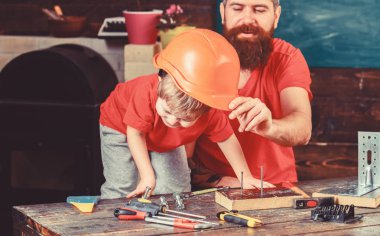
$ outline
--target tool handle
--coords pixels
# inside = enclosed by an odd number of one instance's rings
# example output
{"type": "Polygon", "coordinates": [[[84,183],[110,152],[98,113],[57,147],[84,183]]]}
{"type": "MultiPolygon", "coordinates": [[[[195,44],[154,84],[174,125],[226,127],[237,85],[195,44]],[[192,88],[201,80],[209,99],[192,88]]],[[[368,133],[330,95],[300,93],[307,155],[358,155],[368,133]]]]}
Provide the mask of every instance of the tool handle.
{"type": "Polygon", "coordinates": [[[145,212],[139,211],[133,209],[127,208],[116,208],[114,211],[114,216],[118,218],[120,220],[141,220],[145,219],[146,215],[147,216],[149,215],[145,212]]]}
{"type": "Polygon", "coordinates": [[[146,217],[145,220],[146,222],[150,222],[152,223],[168,225],[180,228],[192,229],[196,228],[194,227],[199,223],[189,222],[183,222],[175,220],[174,221],[170,220],[159,219],[157,218],[146,217]]]}
{"type": "Polygon", "coordinates": [[[238,214],[236,210],[231,210],[233,211],[225,211],[217,213],[217,217],[222,220],[233,223],[248,227],[254,227],[258,225],[261,225],[262,223],[260,220],[247,216],[240,214],[238,214]]]}
{"type": "Polygon", "coordinates": [[[157,215],[165,210],[165,207],[161,206],[150,201],[151,200],[144,199],[138,198],[140,199],[133,199],[129,201],[130,202],[126,204],[126,207],[134,210],[146,212],[150,214],[151,215],[157,215]]]}
{"type": "Polygon", "coordinates": [[[238,224],[244,226],[248,226],[248,220],[246,219],[240,218],[236,216],[230,215],[225,215],[224,218],[225,221],[232,223],[238,224]]]}

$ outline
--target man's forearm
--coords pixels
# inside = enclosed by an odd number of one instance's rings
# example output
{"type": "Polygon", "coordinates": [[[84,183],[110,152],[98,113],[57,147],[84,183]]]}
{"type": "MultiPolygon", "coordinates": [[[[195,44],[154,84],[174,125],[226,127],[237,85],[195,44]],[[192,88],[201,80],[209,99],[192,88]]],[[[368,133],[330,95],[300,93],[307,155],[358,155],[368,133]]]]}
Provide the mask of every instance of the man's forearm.
{"type": "Polygon", "coordinates": [[[270,131],[262,135],[262,136],[279,144],[285,146],[289,146],[304,145],[308,143],[310,139],[311,135],[312,126],[311,121],[308,117],[310,116],[302,112],[293,112],[287,116],[280,119],[273,119],[272,127],[270,131]]]}

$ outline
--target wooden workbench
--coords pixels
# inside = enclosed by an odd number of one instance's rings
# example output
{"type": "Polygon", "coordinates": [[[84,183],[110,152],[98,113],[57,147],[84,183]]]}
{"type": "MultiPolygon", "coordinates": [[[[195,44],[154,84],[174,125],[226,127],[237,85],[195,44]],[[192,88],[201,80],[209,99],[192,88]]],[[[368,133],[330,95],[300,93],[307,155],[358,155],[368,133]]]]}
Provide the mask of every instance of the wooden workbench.
{"type": "MultiPolygon", "coordinates": [[[[93,213],[81,213],[75,208],[67,203],[40,204],[36,205],[14,206],[13,213],[14,235],[127,235],[164,235],[169,234],[192,235],[194,231],[186,229],[174,228],[169,226],[146,223],[143,221],[119,221],[113,215],[114,209],[123,205],[127,201],[124,199],[117,199],[113,200],[103,200],[99,202],[93,213]]],[[[228,223],[206,230],[202,231],[202,234],[209,235],[242,235],[246,234],[265,235],[283,235],[306,234],[311,233],[314,235],[380,235],[380,208],[375,209],[355,208],[355,215],[361,214],[364,215],[361,222],[347,224],[328,222],[313,222],[310,218],[310,209],[300,210],[296,210],[292,208],[283,208],[279,209],[248,211],[243,213],[262,220],[266,224],[259,228],[247,228],[228,223]]],[[[185,204],[188,212],[204,215],[208,216],[208,220],[217,222],[216,213],[225,209],[214,202],[214,193],[192,197],[191,200],[185,200],[185,204]]],[[[338,186],[354,181],[357,178],[346,178],[342,179],[333,179],[303,182],[297,185],[309,194],[322,188],[338,186]]]]}

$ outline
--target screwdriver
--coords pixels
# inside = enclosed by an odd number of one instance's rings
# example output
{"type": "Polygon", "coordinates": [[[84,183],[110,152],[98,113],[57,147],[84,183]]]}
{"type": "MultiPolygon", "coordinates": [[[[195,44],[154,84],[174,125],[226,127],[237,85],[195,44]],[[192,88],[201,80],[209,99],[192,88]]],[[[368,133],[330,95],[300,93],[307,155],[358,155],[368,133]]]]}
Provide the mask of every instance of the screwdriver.
{"type": "Polygon", "coordinates": [[[164,207],[145,199],[142,201],[139,199],[133,199],[126,204],[126,207],[134,210],[141,211],[149,213],[150,216],[155,216],[159,215],[190,220],[202,223],[220,225],[217,223],[211,222],[200,219],[206,219],[208,217],[188,213],[170,210],[169,210],[164,207]],[[168,214],[165,212],[169,212],[181,215],[189,216],[194,217],[199,219],[194,219],[186,217],[176,215],[168,214]]]}
{"type": "Polygon", "coordinates": [[[161,224],[174,226],[175,227],[191,229],[205,229],[210,228],[213,226],[211,224],[205,223],[187,222],[185,222],[179,219],[173,218],[172,219],[168,218],[162,219],[164,218],[159,219],[155,217],[146,217],[145,220],[146,221],[148,222],[161,224]]]}
{"type": "Polygon", "coordinates": [[[144,220],[146,216],[147,217],[151,215],[150,214],[146,212],[138,211],[133,209],[127,208],[116,208],[114,211],[114,216],[118,218],[120,220],[144,220]]]}
{"type": "Polygon", "coordinates": [[[218,187],[212,188],[201,190],[195,191],[187,194],[183,194],[184,198],[189,198],[193,196],[204,194],[212,192],[221,191],[229,190],[231,188],[227,186],[225,187],[218,187]]]}
{"type": "Polygon", "coordinates": [[[190,220],[181,219],[177,218],[173,218],[158,216],[151,216],[149,213],[136,210],[128,208],[116,208],[114,211],[114,216],[118,218],[120,220],[144,220],[147,222],[155,223],[174,226],[175,227],[191,229],[205,229],[210,228],[213,226],[211,224],[207,223],[197,223],[190,220]]]}
{"type": "Polygon", "coordinates": [[[219,212],[217,213],[217,217],[221,220],[223,220],[232,223],[238,224],[244,226],[253,228],[254,227],[259,226],[263,223],[260,220],[247,216],[240,214],[239,215],[237,210],[232,210],[230,211],[225,211],[219,212]]]}
{"type": "Polygon", "coordinates": [[[126,205],[127,207],[135,209],[141,211],[148,212],[152,215],[157,215],[161,212],[162,213],[169,212],[198,218],[203,219],[207,218],[204,216],[193,214],[177,211],[167,209],[165,206],[156,204],[149,200],[145,199],[143,199],[143,200],[139,198],[140,199],[133,199],[129,201],[126,205]]]}

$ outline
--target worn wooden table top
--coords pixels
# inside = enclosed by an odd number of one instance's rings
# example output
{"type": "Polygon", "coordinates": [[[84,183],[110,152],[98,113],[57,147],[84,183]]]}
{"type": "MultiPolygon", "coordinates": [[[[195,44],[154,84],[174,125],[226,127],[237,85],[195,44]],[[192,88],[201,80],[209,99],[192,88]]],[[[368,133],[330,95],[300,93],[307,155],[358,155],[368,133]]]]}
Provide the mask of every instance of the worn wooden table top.
{"type": "MultiPolygon", "coordinates": [[[[364,216],[361,221],[350,224],[327,222],[315,222],[310,219],[310,209],[297,210],[292,208],[286,208],[266,210],[246,211],[241,213],[263,220],[264,225],[258,228],[245,228],[228,222],[203,231],[196,231],[149,223],[142,221],[121,221],[113,216],[114,209],[123,205],[127,199],[116,199],[114,200],[103,200],[98,203],[93,213],[82,213],[70,204],[66,203],[41,204],[35,205],[15,206],[13,210],[14,235],[127,235],[166,235],[170,234],[191,235],[201,233],[207,235],[243,235],[247,234],[262,235],[289,235],[302,234],[325,235],[380,235],[380,209],[355,208],[355,214],[364,216]]],[[[201,195],[185,200],[186,211],[207,216],[209,221],[217,222],[216,213],[225,209],[214,202],[214,192],[209,194],[201,195]]],[[[357,178],[343,178],[303,182],[299,183],[299,187],[310,194],[323,188],[338,186],[355,181],[357,178]]]]}

